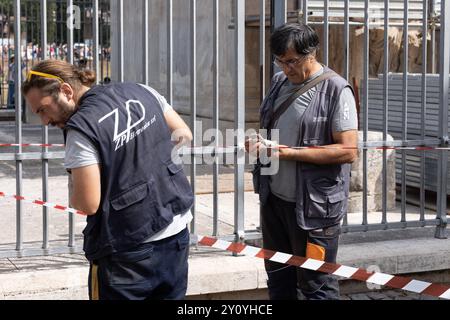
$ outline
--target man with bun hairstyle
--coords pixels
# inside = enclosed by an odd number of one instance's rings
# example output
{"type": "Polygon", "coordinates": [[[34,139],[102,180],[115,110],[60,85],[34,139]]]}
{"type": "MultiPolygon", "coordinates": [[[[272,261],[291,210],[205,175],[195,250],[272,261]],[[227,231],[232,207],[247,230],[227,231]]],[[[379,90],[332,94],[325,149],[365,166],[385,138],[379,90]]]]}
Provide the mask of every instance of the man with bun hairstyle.
{"type": "Polygon", "coordinates": [[[67,62],[54,60],[45,60],[33,67],[22,87],[28,107],[40,117],[43,124],[56,126],[64,130],[66,145],[65,167],[71,176],[72,187],[70,206],[88,215],[84,235],[84,253],[90,262],[89,283],[89,298],[106,300],[129,299],[137,300],[150,299],[184,299],[187,287],[189,236],[187,226],[192,218],[190,210],[193,203],[193,195],[188,181],[181,167],[172,161],[171,156],[175,143],[187,143],[193,138],[191,132],[186,124],[161,95],[149,86],[133,83],[112,83],[105,85],[95,85],[95,74],[90,71],[82,71],[67,62]],[[176,136],[176,141],[172,141],[172,136],[176,136]]]}

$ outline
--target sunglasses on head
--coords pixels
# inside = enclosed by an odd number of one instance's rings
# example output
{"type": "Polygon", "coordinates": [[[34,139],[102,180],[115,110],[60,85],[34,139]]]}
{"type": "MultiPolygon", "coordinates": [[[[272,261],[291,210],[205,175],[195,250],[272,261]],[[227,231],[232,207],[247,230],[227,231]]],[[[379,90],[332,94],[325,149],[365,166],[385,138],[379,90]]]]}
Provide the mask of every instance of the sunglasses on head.
{"type": "Polygon", "coordinates": [[[57,76],[50,74],[36,71],[32,70],[28,73],[27,77],[27,81],[30,81],[32,76],[34,75],[49,79],[55,79],[61,82],[62,83],[64,83],[64,80],[61,78],[57,76]]]}

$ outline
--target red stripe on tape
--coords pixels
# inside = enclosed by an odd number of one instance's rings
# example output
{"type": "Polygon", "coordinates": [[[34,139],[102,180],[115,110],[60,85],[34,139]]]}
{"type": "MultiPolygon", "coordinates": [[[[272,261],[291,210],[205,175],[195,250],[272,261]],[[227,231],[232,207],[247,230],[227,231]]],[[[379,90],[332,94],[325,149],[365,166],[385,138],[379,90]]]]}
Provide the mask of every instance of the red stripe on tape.
{"type": "Polygon", "coordinates": [[[235,242],[233,243],[229,246],[227,250],[230,251],[237,253],[239,253],[243,251],[246,246],[245,244],[239,243],[235,243],[235,242]]]}
{"type": "Polygon", "coordinates": [[[331,274],[333,273],[341,267],[342,266],[338,264],[334,264],[326,262],[316,271],[318,271],[324,273],[331,274]]]}
{"type": "Polygon", "coordinates": [[[21,196],[14,195],[13,197],[18,200],[25,200],[25,198],[21,196]]]}
{"type": "Polygon", "coordinates": [[[56,209],[65,211],[67,208],[67,207],[59,205],[55,205],[54,208],[56,209]]]}
{"type": "Polygon", "coordinates": [[[43,205],[46,203],[44,201],[36,200],[32,202],[39,205],[43,205]]]}
{"type": "Polygon", "coordinates": [[[386,283],[386,285],[391,287],[394,288],[402,289],[404,287],[410,282],[414,279],[407,277],[402,277],[396,276],[386,283]]]}
{"type": "Polygon", "coordinates": [[[375,273],[373,272],[369,272],[365,270],[361,269],[358,269],[351,277],[351,279],[353,279],[361,281],[365,281],[369,278],[375,273]]]}
{"type": "Polygon", "coordinates": [[[276,253],[275,251],[264,249],[263,249],[255,255],[256,257],[261,258],[267,260],[268,260],[273,257],[276,253]]]}
{"type": "Polygon", "coordinates": [[[448,290],[449,288],[445,286],[438,284],[431,284],[430,286],[425,289],[422,293],[423,294],[425,294],[433,296],[440,296],[448,290]]]}
{"type": "Polygon", "coordinates": [[[296,266],[299,267],[305,263],[307,259],[303,257],[296,256],[292,256],[286,263],[290,265],[296,266]]]}
{"type": "Polygon", "coordinates": [[[217,239],[209,237],[204,237],[198,242],[204,245],[212,247],[215,243],[216,243],[217,239]]]}

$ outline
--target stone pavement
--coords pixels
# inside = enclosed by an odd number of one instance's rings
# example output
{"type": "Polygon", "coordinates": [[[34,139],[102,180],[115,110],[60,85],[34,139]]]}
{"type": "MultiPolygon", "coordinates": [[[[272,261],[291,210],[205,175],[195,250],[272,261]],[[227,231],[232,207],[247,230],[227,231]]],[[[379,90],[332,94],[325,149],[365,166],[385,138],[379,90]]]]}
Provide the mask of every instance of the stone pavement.
{"type": "Polygon", "coordinates": [[[341,300],[443,300],[438,298],[406,292],[399,290],[382,290],[380,291],[374,291],[362,293],[359,293],[344,295],[341,296],[341,300]]]}

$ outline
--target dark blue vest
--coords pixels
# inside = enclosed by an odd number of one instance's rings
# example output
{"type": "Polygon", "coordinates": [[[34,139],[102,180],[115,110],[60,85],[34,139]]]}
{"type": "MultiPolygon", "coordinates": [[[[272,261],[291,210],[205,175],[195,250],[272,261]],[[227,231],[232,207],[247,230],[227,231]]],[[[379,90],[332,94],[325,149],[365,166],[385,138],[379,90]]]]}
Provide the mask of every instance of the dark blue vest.
{"type": "MultiPolygon", "coordinates": [[[[305,230],[316,229],[338,224],[347,211],[350,179],[351,164],[340,164],[318,165],[309,163],[297,162],[297,191],[296,212],[298,225],[305,230]]],[[[318,84],[316,92],[310,104],[301,118],[299,125],[301,134],[297,146],[318,146],[335,144],[332,133],[332,120],[342,90],[347,87],[351,88],[347,81],[338,75],[318,84]]],[[[281,87],[286,80],[286,76],[281,72],[274,76],[271,88],[261,107],[261,128],[267,128],[273,113],[273,105],[281,87]]],[[[258,191],[262,204],[266,202],[270,189],[268,176],[261,176],[258,191]]],[[[328,67],[324,67],[324,72],[328,71],[328,67]]]]}
{"type": "Polygon", "coordinates": [[[87,225],[83,232],[84,236],[84,251],[89,260],[97,259],[115,252],[124,251],[138,245],[170,224],[174,216],[188,211],[194,202],[191,188],[181,166],[172,162],[171,155],[174,145],[171,139],[171,133],[166,123],[159,102],[150,92],[138,84],[130,83],[117,83],[103,86],[96,86],[89,90],[81,99],[79,108],[66,124],[66,128],[78,130],[87,136],[97,148],[101,161],[101,202],[97,214],[87,217],[87,225]]]}

